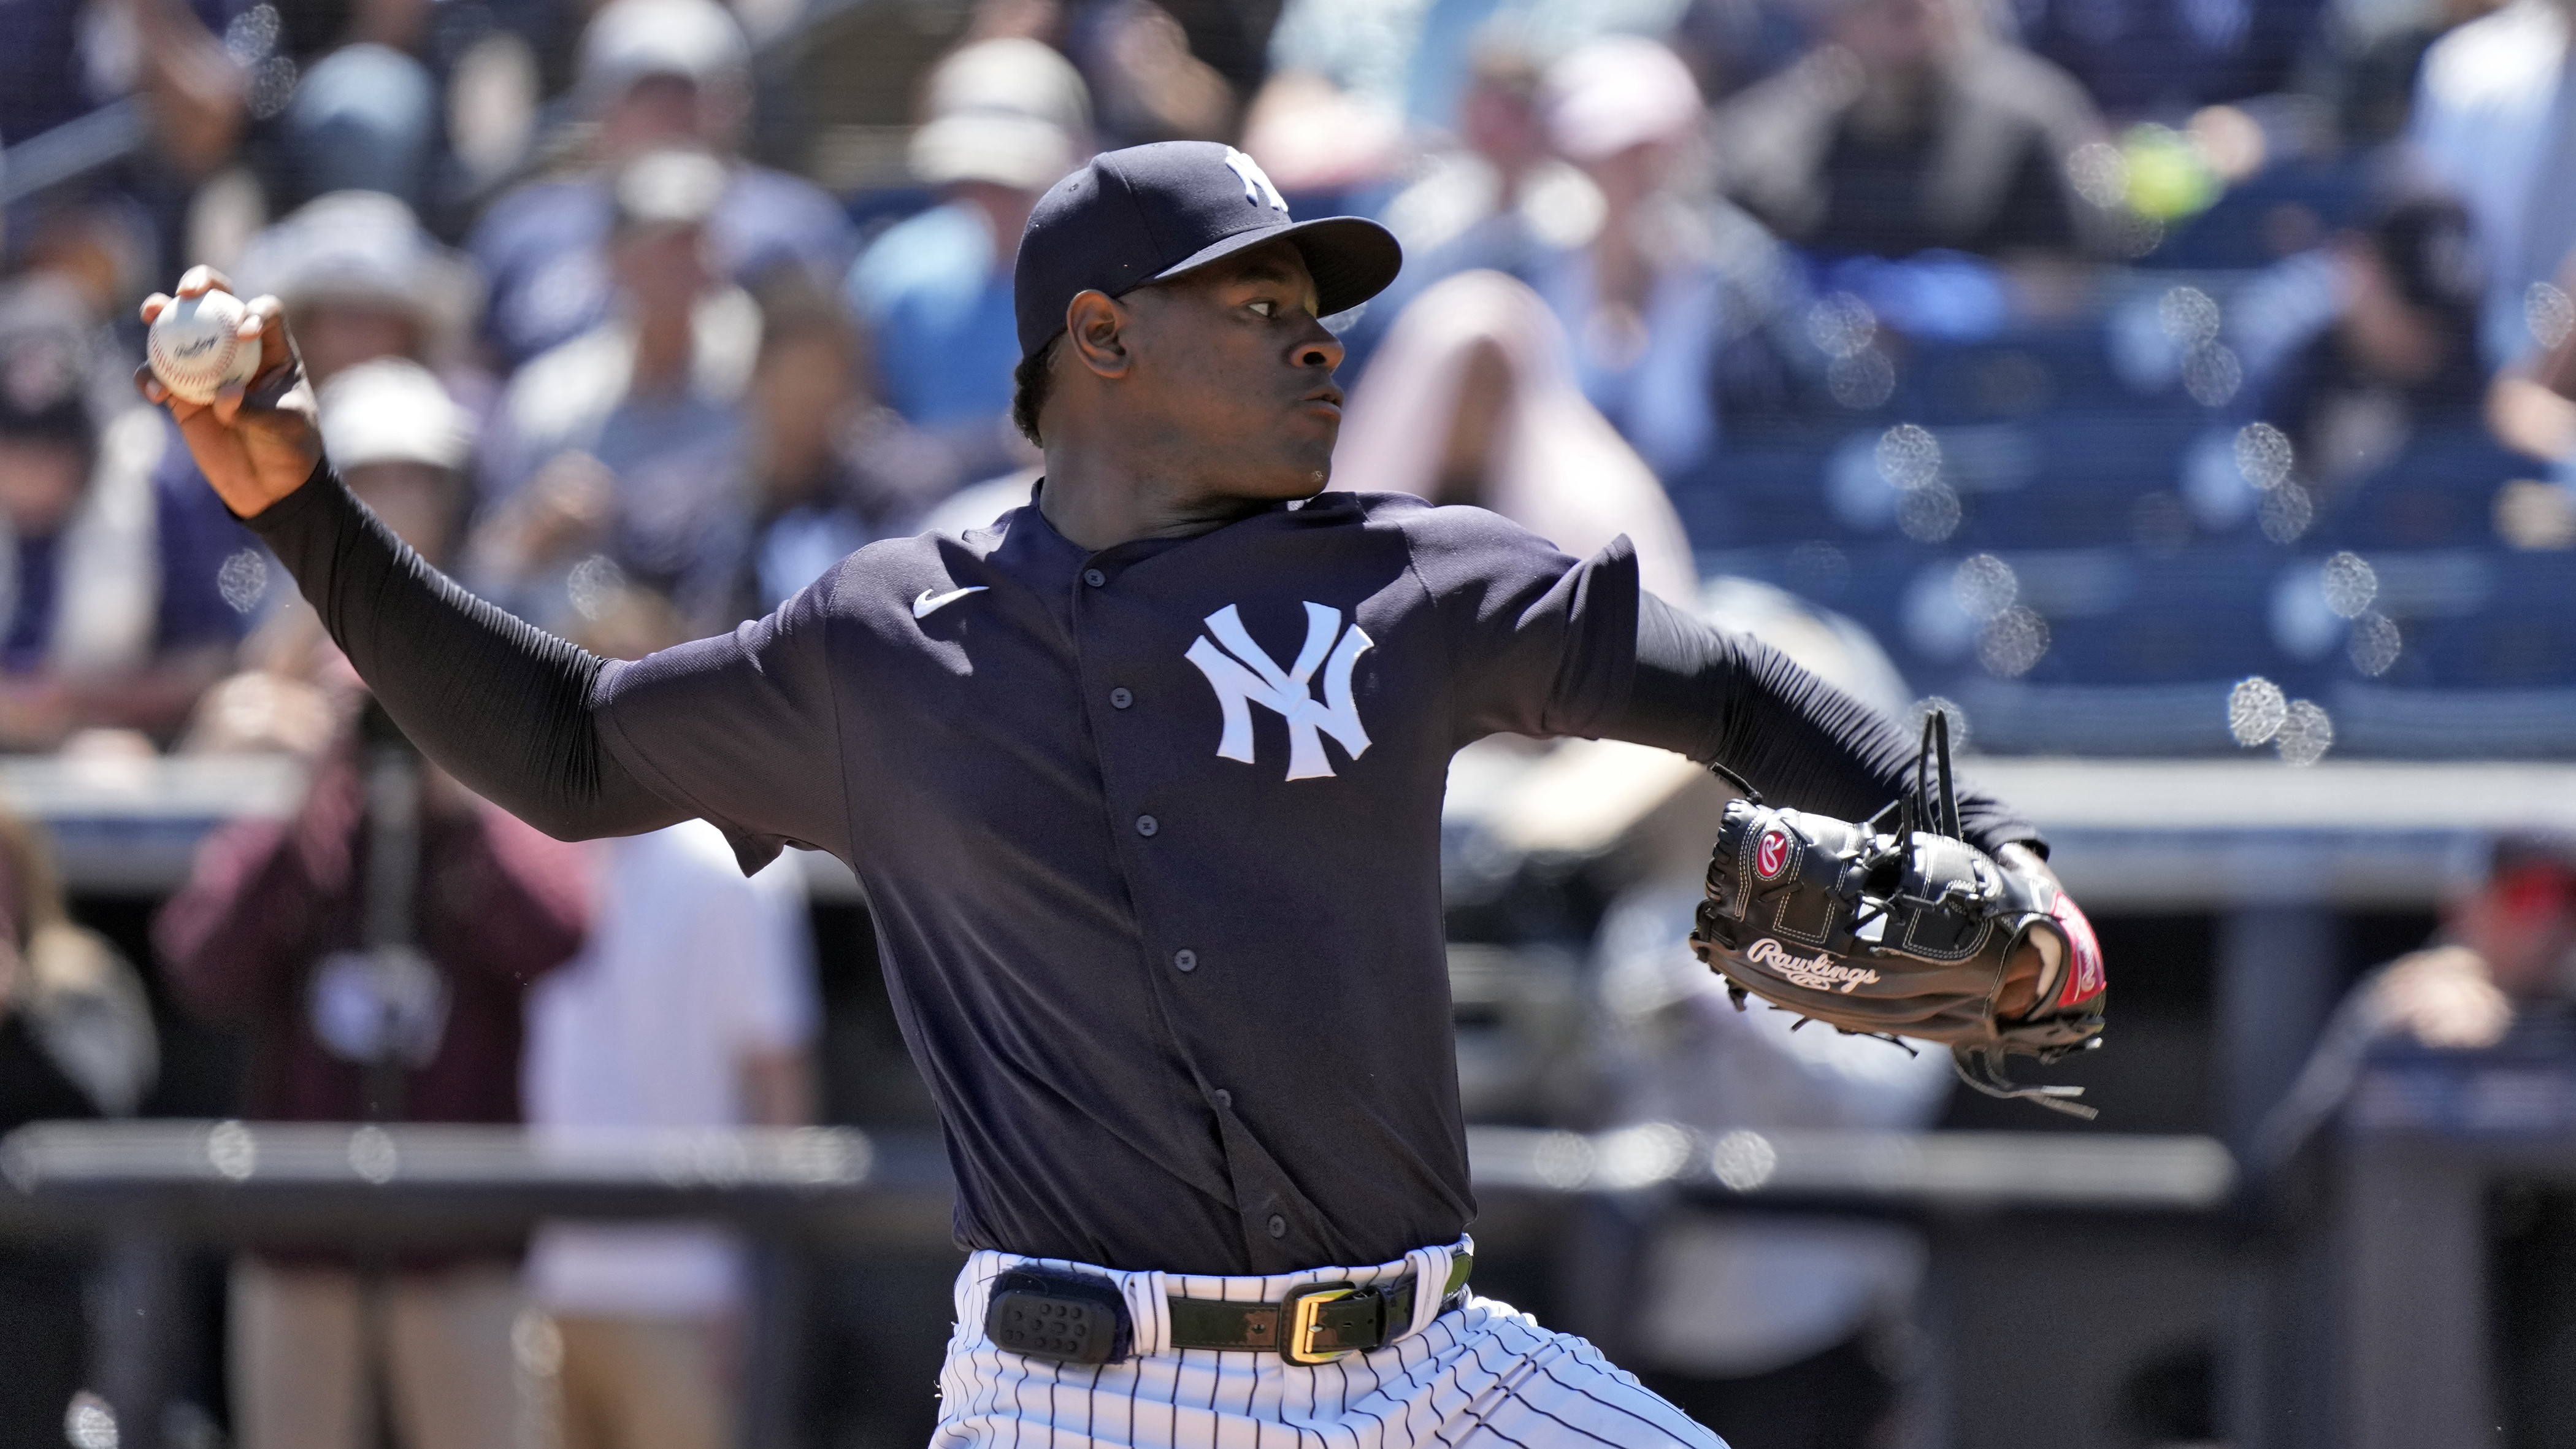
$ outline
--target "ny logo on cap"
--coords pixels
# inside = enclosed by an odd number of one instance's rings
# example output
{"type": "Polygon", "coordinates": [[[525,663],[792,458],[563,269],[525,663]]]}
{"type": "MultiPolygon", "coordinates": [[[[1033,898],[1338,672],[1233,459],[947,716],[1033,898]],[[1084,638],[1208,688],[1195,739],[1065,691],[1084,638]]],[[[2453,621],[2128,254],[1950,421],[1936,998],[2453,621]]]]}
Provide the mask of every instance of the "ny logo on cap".
{"type": "Polygon", "coordinates": [[[1248,202],[1265,205],[1284,214],[1289,210],[1287,203],[1257,162],[1247,154],[1228,146],[1224,163],[1243,180],[1248,202]]]}
{"type": "Polygon", "coordinates": [[[1307,635],[1294,666],[1284,670],[1250,637],[1232,604],[1206,617],[1204,623],[1214,638],[1198,637],[1184,656],[1207,677],[1218,698],[1223,723],[1218,756],[1257,764],[1249,706],[1255,702],[1283,716],[1289,728],[1290,754],[1286,780],[1334,777],[1319,735],[1330,734],[1355,761],[1371,744],[1356,708],[1351,679],[1357,659],[1374,644],[1355,622],[1344,632],[1340,610],[1306,601],[1307,635]],[[1310,682],[1320,667],[1324,675],[1324,701],[1318,702],[1310,692],[1310,682]]]}

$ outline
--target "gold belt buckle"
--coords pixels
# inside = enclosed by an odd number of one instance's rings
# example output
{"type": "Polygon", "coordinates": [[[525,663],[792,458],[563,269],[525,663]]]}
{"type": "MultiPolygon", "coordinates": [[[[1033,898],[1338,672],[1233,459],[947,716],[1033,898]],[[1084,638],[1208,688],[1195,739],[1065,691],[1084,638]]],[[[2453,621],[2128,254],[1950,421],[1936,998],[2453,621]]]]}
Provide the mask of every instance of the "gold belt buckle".
{"type": "Polygon", "coordinates": [[[1355,1351],[1350,1349],[1317,1350],[1315,1340],[1322,1330],[1320,1315],[1325,1304],[1354,1296],[1363,1290],[1346,1281],[1300,1285],[1285,1292],[1280,1302],[1281,1337],[1279,1352],[1288,1363],[1310,1366],[1332,1362],[1355,1351]]]}

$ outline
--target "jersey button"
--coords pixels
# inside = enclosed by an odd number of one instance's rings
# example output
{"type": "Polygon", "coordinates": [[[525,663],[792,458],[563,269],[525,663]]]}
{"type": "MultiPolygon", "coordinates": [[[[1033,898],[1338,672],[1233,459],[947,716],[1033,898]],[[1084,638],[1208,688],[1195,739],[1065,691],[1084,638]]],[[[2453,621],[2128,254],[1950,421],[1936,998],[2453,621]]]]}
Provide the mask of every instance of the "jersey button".
{"type": "Polygon", "coordinates": [[[1232,1105],[1232,1099],[1230,1091],[1223,1089],[1217,1089],[1213,1094],[1216,1101],[1220,1106],[1230,1109],[1232,1105]]]}
{"type": "Polygon", "coordinates": [[[1096,568],[1089,568],[1084,571],[1082,578],[1086,585],[1096,588],[1105,586],[1107,579],[1103,571],[1096,568]]]}
{"type": "Polygon", "coordinates": [[[1198,964],[1198,957],[1193,949],[1184,948],[1175,952],[1172,959],[1174,967],[1180,971],[1186,973],[1194,971],[1198,964]]]}
{"type": "Polygon", "coordinates": [[[1134,703],[1134,695],[1125,687],[1116,687],[1110,692],[1109,699],[1114,708],[1124,711],[1134,703]]]}
{"type": "Polygon", "coordinates": [[[1270,1236],[1275,1239],[1285,1238],[1288,1225],[1283,1215],[1273,1214],[1268,1218],[1267,1227],[1270,1236]]]}
{"type": "Polygon", "coordinates": [[[1151,838],[1159,832],[1159,822],[1151,814],[1143,814],[1136,818],[1135,828],[1139,836],[1151,838]]]}

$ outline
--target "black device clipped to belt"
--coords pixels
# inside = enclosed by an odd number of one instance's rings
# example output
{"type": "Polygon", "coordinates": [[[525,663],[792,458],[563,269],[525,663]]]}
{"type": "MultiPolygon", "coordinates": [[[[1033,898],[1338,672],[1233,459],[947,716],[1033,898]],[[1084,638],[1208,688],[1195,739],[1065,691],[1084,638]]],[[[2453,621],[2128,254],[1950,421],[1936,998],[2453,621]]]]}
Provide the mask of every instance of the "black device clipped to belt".
{"type": "Polygon", "coordinates": [[[1132,1350],[1132,1328],[1120,1290],[1110,1280],[1084,1275],[1017,1268],[995,1279],[986,1321],[986,1334],[996,1346],[1012,1352],[1076,1364],[1100,1364],[1124,1360],[1132,1350]]]}
{"type": "MultiPolygon", "coordinates": [[[[1420,1282],[1409,1276],[1385,1286],[1330,1281],[1298,1285],[1276,1302],[1244,1303],[1170,1297],[1168,1301],[1171,1348],[1276,1353],[1290,1363],[1312,1366],[1381,1347],[1412,1325],[1420,1282]]],[[[1120,1362],[1132,1351],[1133,1332],[1123,1296],[1110,1280],[1092,1275],[1017,1268],[995,1279],[986,1320],[987,1338],[1006,1351],[1077,1364],[1120,1362]]],[[[1441,1312],[1458,1305],[1472,1270],[1472,1256],[1458,1254],[1442,1291],[1441,1312]]]]}

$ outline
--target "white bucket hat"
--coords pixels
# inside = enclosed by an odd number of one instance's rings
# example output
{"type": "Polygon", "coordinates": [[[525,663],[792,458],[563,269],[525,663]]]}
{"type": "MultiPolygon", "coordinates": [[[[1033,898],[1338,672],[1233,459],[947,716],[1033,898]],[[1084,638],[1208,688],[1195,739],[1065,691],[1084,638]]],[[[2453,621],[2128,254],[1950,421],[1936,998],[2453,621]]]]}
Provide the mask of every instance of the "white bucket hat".
{"type": "Polygon", "coordinates": [[[471,458],[473,443],[471,421],[432,372],[409,360],[388,358],[356,365],[335,376],[321,391],[317,400],[325,451],[337,467],[350,468],[379,463],[416,463],[460,472],[471,458]]]}
{"type": "Polygon", "coordinates": [[[1089,95],[1080,75],[1062,55],[1040,42],[1017,38],[987,41],[964,47],[941,62],[930,76],[924,99],[925,121],[912,136],[907,159],[916,178],[931,186],[976,179],[1029,191],[1042,191],[1081,162],[1077,147],[1089,128],[1089,95]]]}

